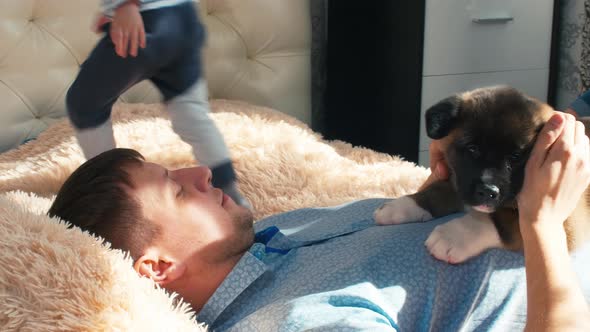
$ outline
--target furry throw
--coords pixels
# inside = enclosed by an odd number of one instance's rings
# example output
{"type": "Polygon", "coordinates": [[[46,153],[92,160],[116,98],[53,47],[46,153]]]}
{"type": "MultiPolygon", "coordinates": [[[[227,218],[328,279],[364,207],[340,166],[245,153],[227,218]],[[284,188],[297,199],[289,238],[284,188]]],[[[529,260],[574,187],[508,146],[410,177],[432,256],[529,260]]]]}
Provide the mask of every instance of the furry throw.
{"type": "MultiPolygon", "coordinates": [[[[107,330],[136,331],[198,331],[205,328],[194,321],[194,314],[184,302],[156,287],[152,282],[135,274],[129,258],[119,251],[109,249],[108,244],[76,229],[68,229],[65,223],[45,215],[54,195],[70,173],[84,161],[67,119],[47,129],[34,141],[0,155],[0,219],[0,331],[84,331],[107,330]]],[[[429,171],[397,157],[350,145],[340,141],[327,142],[302,123],[284,114],[265,108],[234,101],[215,100],[211,102],[214,120],[221,130],[230,149],[242,191],[254,206],[256,218],[304,207],[330,206],[357,199],[373,197],[396,197],[414,192],[425,179],[429,171]]],[[[114,130],[118,146],[136,148],[149,160],[173,169],[196,164],[190,149],[172,130],[162,105],[130,104],[117,104],[113,113],[114,130]]]]}

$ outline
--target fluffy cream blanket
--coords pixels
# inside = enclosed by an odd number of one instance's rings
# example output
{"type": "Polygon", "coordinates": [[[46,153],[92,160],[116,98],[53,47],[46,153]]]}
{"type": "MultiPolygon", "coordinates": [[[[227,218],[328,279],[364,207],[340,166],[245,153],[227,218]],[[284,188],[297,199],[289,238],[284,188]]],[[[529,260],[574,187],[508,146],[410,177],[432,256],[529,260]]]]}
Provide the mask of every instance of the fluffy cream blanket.
{"type": "MultiPolygon", "coordinates": [[[[121,252],[109,249],[107,244],[77,229],[68,229],[65,223],[44,215],[54,195],[67,177],[83,160],[69,124],[64,120],[42,133],[37,140],[0,155],[0,226],[0,331],[78,331],[111,330],[134,331],[197,331],[205,328],[196,322],[190,307],[174,296],[154,287],[153,283],[136,275],[128,258],[121,252]]],[[[276,111],[235,101],[212,100],[213,117],[223,134],[230,149],[242,190],[254,206],[257,218],[302,207],[329,206],[357,199],[373,197],[395,197],[415,191],[428,175],[429,171],[396,157],[357,147],[338,141],[327,142],[299,121],[276,111]]],[[[189,147],[173,132],[161,105],[122,104],[116,105],[113,115],[115,134],[118,145],[137,149],[149,160],[174,168],[196,164],[189,147]]]]}

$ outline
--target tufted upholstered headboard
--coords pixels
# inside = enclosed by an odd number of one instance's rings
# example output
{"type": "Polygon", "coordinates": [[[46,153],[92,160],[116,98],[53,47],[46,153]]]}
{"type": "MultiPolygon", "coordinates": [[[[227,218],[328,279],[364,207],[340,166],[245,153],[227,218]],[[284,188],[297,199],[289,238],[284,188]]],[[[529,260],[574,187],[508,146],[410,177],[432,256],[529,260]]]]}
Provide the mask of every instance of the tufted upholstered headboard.
{"type": "MultiPolygon", "coordinates": [[[[310,84],[310,31],[309,0],[201,0],[199,4],[201,16],[208,30],[208,38],[204,56],[205,68],[211,98],[236,99],[270,107],[294,116],[309,124],[311,119],[310,84]]],[[[68,87],[73,82],[79,66],[91,50],[99,36],[93,33],[90,28],[99,8],[98,0],[0,0],[0,152],[15,147],[36,135],[52,123],[65,116],[64,98],[68,87]]],[[[135,87],[122,96],[122,102],[159,102],[159,93],[146,81],[135,87]]]]}

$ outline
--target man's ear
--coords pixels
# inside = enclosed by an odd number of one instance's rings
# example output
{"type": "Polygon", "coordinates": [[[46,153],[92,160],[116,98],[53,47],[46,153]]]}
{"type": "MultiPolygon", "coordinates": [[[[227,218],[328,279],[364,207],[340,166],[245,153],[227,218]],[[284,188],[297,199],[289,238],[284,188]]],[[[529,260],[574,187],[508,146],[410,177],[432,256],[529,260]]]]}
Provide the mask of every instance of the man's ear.
{"type": "Polygon", "coordinates": [[[432,139],[440,139],[448,135],[455,125],[462,99],[456,95],[447,98],[430,107],[426,112],[425,116],[426,124],[426,129],[428,136],[432,139]]]}
{"type": "Polygon", "coordinates": [[[186,266],[182,263],[169,258],[163,257],[157,250],[149,249],[134,263],[134,269],[141,275],[149,278],[153,280],[161,286],[163,286],[181,277],[186,270],[186,266]]]}

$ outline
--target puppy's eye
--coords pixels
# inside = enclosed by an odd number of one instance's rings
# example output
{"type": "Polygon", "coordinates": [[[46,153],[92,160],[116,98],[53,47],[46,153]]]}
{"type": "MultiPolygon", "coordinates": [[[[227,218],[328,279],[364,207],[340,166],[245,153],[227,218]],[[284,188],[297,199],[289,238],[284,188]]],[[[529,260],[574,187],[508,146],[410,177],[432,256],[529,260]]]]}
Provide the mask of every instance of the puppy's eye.
{"type": "Polygon", "coordinates": [[[468,151],[472,154],[477,154],[479,151],[477,147],[478,146],[472,145],[474,144],[470,144],[466,146],[467,150],[468,151]]]}
{"type": "Polygon", "coordinates": [[[514,161],[518,161],[520,159],[521,155],[521,153],[519,152],[514,152],[509,156],[510,160],[514,161]]]}

